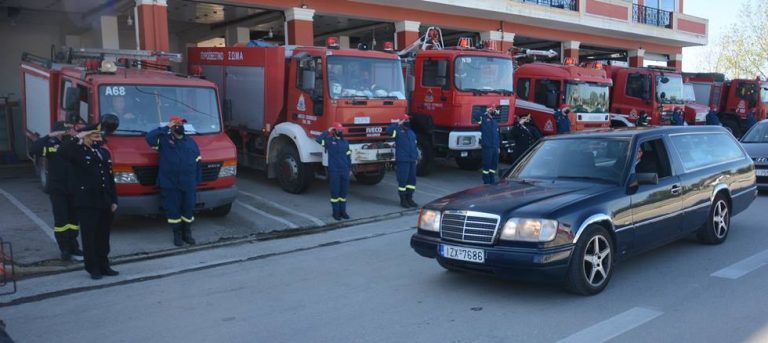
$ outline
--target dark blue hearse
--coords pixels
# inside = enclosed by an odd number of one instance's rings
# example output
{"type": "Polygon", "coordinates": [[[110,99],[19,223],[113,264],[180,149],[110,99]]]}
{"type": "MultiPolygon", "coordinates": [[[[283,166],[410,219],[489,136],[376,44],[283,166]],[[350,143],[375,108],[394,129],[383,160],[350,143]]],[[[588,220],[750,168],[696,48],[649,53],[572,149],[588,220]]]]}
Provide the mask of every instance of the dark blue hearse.
{"type": "Polygon", "coordinates": [[[436,259],[441,266],[450,270],[473,271],[511,278],[533,279],[561,282],[571,291],[586,295],[600,293],[610,281],[616,261],[670,242],[693,233],[704,243],[721,244],[729,234],[731,217],[746,209],[757,196],[755,168],[753,162],[730,133],[718,126],[639,128],[547,137],[531,148],[499,184],[473,188],[435,200],[422,208],[411,246],[419,255],[436,259]]]}

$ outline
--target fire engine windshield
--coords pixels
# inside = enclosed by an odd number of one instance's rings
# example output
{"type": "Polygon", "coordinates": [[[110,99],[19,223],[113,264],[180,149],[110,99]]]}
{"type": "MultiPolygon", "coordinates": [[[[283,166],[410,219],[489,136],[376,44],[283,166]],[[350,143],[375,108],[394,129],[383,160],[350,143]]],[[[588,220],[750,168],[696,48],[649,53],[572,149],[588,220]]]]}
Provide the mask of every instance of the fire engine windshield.
{"type": "Polygon", "coordinates": [[[395,59],[388,59],[342,56],[329,56],[327,60],[328,80],[328,90],[332,99],[344,98],[365,97],[371,99],[375,98],[388,99],[405,99],[403,76],[400,61],[395,59]]]}
{"type": "Polygon", "coordinates": [[[761,102],[766,103],[768,103],[768,83],[764,83],[761,85],[762,89],[760,89],[761,98],[761,102]]]}
{"type": "Polygon", "coordinates": [[[513,91],[513,63],[511,59],[482,56],[458,56],[455,61],[454,79],[457,89],[464,91],[487,92],[496,92],[505,93],[513,91]]]}
{"type": "Polygon", "coordinates": [[[692,84],[688,83],[684,85],[683,100],[686,102],[695,102],[696,98],[694,88],[692,84]]]}
{"type": "Polygon", "coordinates": [[[661,103],[682,103],[683,99],[683,81],[681,76],[677,75],[656,76],[656,96],[661,103]]]}
{"type": "Polygon", "coordinates": [[[171,116],[180,116],[189,122],[184,126],[189,134],[200,134],[220,132],[221,127],[219,111],[215,92],[213,88],[199,87],[132,85],[121,84],[119,85],[101,85],[99,91],[100,114],[104,115],[109,113],[117,115],[120,120],[119,128],[115,131],[115,135],[140,135],[158,127],[166,125],[171,116]]]}
{"type": "Polygon", "coordinates": [[[595,83],[569,83],[566,87],[566,102],[570,107],[571,111],[579,113],[607,113],[609,101],[609,86],[595,83]]]}

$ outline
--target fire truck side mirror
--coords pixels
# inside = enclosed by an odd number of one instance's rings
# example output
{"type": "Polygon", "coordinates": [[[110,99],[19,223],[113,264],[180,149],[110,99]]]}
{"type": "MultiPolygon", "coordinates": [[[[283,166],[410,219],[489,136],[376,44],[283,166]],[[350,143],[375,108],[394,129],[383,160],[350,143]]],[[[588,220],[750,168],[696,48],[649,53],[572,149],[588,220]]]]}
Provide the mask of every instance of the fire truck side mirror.
{"type": "Polygon", "coordinates": [[[69,113],[74,112],[78,116],[80,108],[80,89],[75,87],[71,87],[66,89],[63,109],[69,113]]]}
{"type": "Polygon", "coordinates": [[[301,89],[305,91],[311,91],[315,89],[315,85],[316,73],[314,70],[303,69],[301,75],[301,89]]]}
{"type": "Polygon", "coordinates": [[[412,75],[408,75],[406,79],[406,92],[409,93],[413,92],[415,88],[415,77],[412,75]]]}

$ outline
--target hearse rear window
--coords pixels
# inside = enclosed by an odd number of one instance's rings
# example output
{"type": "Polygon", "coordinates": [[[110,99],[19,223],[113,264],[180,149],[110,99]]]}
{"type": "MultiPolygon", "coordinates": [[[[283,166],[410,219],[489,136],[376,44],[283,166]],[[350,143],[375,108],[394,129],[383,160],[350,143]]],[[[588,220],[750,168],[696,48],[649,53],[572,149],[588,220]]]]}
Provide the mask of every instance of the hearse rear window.
{"type": "Polygon", "coordinates": [[[690,170],[696,169],[743,158],[744,154],[735,141],[728,133],[708,133],[706,134],[686,134],[672,135],[670,138],[678,153],[685,169],[690,170]]]}

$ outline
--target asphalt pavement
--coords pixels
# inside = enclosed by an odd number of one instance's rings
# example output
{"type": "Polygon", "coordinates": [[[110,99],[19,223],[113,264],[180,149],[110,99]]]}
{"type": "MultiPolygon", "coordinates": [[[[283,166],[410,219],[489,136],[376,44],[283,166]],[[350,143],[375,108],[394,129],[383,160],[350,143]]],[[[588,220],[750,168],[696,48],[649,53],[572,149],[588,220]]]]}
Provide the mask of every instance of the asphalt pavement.
{"type": "Polygon", "coordinates": [[[292,238],[239,244],[191,253],[119,265],[121,276],[92,281],[81,271],[22,280],[19,294],[0,298],[0,317],[7,322],[10,335],[20,342],[180,342],[604,342],[768,342],[768,297],[764,296],[768,277],[768,239],[762,214],[768,206],[768,196],[762,194],[747,211],[734,218],[727,242],[717,246],[702,245],[690,237],[619,264],[611,283],[603,293],[588,298],[564,292],[559,287],[506,281],[479,275],[444,271],[435,261],[417,256],[408,245],[417,216],[410,214],[395,219],[292,238]]]}
{"type": "MultiPolygon", "coordinates": [[[[198,215],[192,229],[199,246],[226,244],[236,240],[270,237],[281,234],[321,229],[332,229],[339,226],[381,219],[407,212],[399,206],[396,181],[394,172],[388,172],[383,181],[378,185],[370,186],[359,184],[353,180],[350,189],[348,210],[353,221],[336,222],[332,217],[327,182],[321,179],[316,179],[307,192],[297,195],[282,191],[275,180],[268,180],[264,173],[240,168],[237,183],[240,191],[231,213],[225,217],[214,217],[204,214],[198,215]]],[[[52,232],[53,220],[50,204],[47,195],[43,193],[31,167],[15,169],[11,172],[0,170],[0,216],[4,218],[0,226],[0,237],[13,243],[16,262],[23,274],[80,268],[79,263],[61,263],[52,232]]],[[[111,235],[112,250],[111,257],[118,260],[130,260],[164,254],[171,254],[186,251],[189,247],[177,248],[173,246],[171,230],[161,217],[129,216],[119,215],[119,209],[111,235]]],[[[452,160],[438,160],[439,165],[431,176],[418,179],[415,200],[422,204],[442,196],[482,183],[480,171],[465,171],[458,168],[452,160]]]]}

